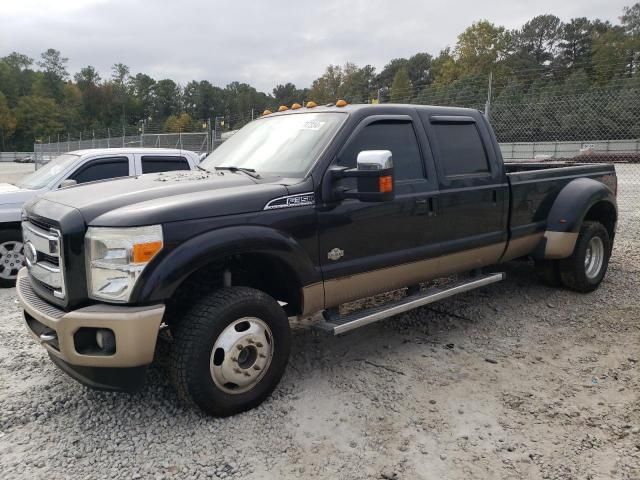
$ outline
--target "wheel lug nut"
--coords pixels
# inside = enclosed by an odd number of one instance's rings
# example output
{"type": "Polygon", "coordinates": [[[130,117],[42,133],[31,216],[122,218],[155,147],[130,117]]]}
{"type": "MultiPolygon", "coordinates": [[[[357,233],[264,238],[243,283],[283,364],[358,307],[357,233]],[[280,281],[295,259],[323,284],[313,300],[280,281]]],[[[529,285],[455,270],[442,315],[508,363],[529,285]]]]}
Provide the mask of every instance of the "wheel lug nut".
{"type": "Polygon", "coordinates": [[[262,348],[263,346],[263,344],[259,342],[257,342],[256,345],[258,348],[262,348]]]}
{"type": "Polygon", "coordinates": [[[258,365],[254,365],[253,368],[255,370],[260,370],[260,367],[258,365]]]}
{"type": "Polygon", "coordinates": [[[239,374],[243,372],[238,368],[235,368],[234,370],[234,374],[235,373],[239,374]]]}
{"type": "Polygon", "coordinates": [[[239,350],[242,350],[243,348],[243,346],[242,345],[238,344],[236,348],[239,350]]]}
{"type": "Polygon", "coordinates": [[[262,358],[266,358],[266,355],[265,355],[261,353],[260,355],[259,353],[259,357],[262,358]]]}

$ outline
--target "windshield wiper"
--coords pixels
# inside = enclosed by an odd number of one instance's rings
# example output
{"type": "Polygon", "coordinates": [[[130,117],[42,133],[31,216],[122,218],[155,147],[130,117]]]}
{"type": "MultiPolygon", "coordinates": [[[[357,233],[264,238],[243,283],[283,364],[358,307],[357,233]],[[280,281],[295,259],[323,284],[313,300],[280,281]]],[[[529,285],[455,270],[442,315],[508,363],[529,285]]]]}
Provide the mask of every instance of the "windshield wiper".
{"type": "Polygon", "coordinates": [[[233,166],[215,166],[217,167],[213,167],[217,170],[228,170],[232,172],[235,172],[240,171],[252,177],[252,178],[259,179],[261,178],[259,174],[257,172],[256,174],[256,169],[233,166]]]}
{"type": "Polygon", "coordinates": [[[202,171],[204,171],[208,173],[212,173],[207,169],[206,169],[203,167],[199,165],[196,165],[196,167],[202,171]]]}

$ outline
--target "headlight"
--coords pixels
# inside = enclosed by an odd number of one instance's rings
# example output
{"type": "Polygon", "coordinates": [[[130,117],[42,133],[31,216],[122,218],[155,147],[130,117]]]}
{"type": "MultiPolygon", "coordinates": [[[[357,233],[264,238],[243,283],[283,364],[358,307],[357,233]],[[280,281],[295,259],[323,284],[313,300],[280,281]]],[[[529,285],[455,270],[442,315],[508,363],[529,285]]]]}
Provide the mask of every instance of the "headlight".
{"type": "Polygon", "coordinates": [[[162,227],[159,225],[140,227],[124,228],[90,227],[87,232],[85,237],[87,272],[89,296],[96,299],[122,303],[128,301],[137,280],[148,263],[163,247],[162,227]]]}

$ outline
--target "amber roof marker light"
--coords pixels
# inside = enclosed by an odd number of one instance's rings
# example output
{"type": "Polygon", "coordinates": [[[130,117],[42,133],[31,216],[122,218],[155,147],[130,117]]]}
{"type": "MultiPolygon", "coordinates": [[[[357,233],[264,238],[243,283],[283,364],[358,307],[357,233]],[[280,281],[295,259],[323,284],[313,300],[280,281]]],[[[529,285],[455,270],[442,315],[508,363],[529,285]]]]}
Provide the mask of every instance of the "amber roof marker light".
{"type": "Polygon", "coordinates": [[[315,102],[311,101],[309,101],[308,103],[307,101],[306,108],[312,108],[317,107],[317,104],[315,102]]]}
{"type": "Polygon", "coordinates": [[[296,110],[302,108],[302,106],[298,103],[293,103],[291,107],[292,110],[296,110]]]}
{"type": "Polygon", "coordinates": [[[289,110],[288,106],[282,105],[278,108],[278,112],[281,112],[289,110]]]}
{"type": "Polygon", "coordinates": [[[336,102],[335,106],[338,107],[344,107],[348,105],[348,104],[345,100],[341,99],[340,99],[336,102]]]}
{"type": "Polygon", "coordinates": [[[263,111],[262,116],[264,116],[272,114],[272,111],[268,109],[267,109],[263,111]]]}

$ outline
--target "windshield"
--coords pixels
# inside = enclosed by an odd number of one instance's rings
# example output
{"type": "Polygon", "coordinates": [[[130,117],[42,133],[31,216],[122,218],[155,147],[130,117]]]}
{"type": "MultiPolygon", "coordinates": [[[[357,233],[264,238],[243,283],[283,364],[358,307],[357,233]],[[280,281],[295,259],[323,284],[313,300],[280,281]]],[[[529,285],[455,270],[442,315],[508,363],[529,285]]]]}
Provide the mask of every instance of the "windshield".
{"type": "Polygon", "coordinates": [[[77,160],[80,156],[72,154],[63,154],[50,161],[32,173],[22,178],[16,185],[21,188],[28,189],[39,189],[44,187],[50,183],[55,178],[77,160]]]}
{"type": "Polygon", "coordinates": [[[334,112],[317,112],[265,117],[249,123],[210,154],[200,165],[207,170],[213,170],[217,167],[236,167],[254,170],[258,173],[297,178],[305,176],[317,158],[346,118],[346,114],[334,112]]]}

